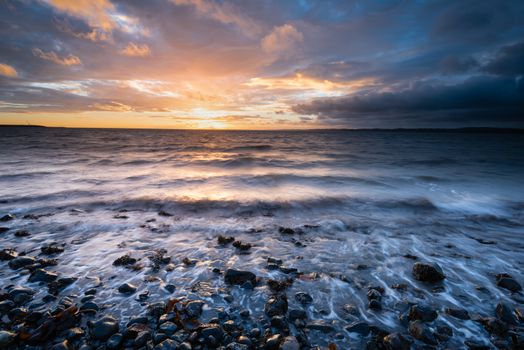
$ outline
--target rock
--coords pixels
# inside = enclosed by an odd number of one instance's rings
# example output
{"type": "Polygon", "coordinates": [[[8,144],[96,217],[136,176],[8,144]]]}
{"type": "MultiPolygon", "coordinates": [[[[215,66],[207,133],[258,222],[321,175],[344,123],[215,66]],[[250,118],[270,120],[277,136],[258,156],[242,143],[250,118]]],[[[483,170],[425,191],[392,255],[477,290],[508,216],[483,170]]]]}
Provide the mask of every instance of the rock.
{"type": "Polygon", "coordinates": [[[13,249],[4,249],[0,250],[0,261],[6,261],[15,259],[18,255],[18,253],[13,249]]]}
{"type": "Polygon", "coordinates": [[[276,292],[280,292],[285,290],[286,289],[291,285],[293,281],[290,279],[283,280],[281,281],[270,279],[267,280],[267,285],[268,285],[270,289],[276,292]]]}
{"type": "Polygon", "coordinates": [[[187,302],[186,309],[186,314],[191,318],[198,318],[202,313],[203,306],[205,305],[205,302],[201,300],[196,300],[188,303],[187,302]]]}
{"type": "Polygon", "coordinates": [[[437,282],[446,278],[441,268],[438,264],[434,263],[435,264],[417,262],[413,266],[412,272],[415,278],[420,281],[427,282],[437,282]]]}
{"type": "Polygon", "coordinates": [[[174,293],[176,289],[176,286],[172,284],[168,284],[164,286],[164,289],[170,293],[174,293]]]}
{"type": "Polygon", "coordinates": [[[517,318],[510,307],[505,303],[501,302],[500,301],[496,307],[496,316],[501,320],[511,325],[516,325],[517,323],[517,318]]]}
{"type": "MultiPolygon", "coordinates": [[[[134,344],[135,348],[139,348],[146,345],[149,339],[151,339],[151,332],[149,331],[140,331],[142,332],[138,332],[134,340],[134,344]]],[[[164,335],[164,337],[161,341],[165,340],[168,337],[164,335]]],[[[156,334],[160,334],[162,333],[158,333],[156,334]]]]}
{"type": "Polygon", "coordinates": [[[16,334],[8,331],[2,330],[0,330],[0,348],[7,349],[7,347],[11,345],[16,339],[16,334]]]}
{"type": "Polygon", "coordinates": [[[174,341],[170,339],[167,339],[158,344],[153,348],[156,350],[173,350],[177,349],[177,345],[174,341]]]}
{"type": "Polygon", "coordinates": [[[9,264],[8,264],[11,269],[19,269],[24,267],[27,266],[35,264],[36,260],[35,258],[27,256],[19,256],[9,261],[9,264]]]}
{"type": "Polygon", "coordinates": [[[436,332],[435,334],[439,341],[446,341],[450,339],[453,335],[453,331],[451,327],[444,323],[441,323],[436,326],[436,332]]]}
{"type": "Polygon", "coordinates": [[[32,272],[28,279],[29,282],[45,282],[47,283],[57,279],[58,275],[56,273],[47,271],[43,269],[36,269],[36,270],[32,272]]]}
{"type": "Polygon", "coordinates": [[[381,292],[376,289],[372,288],[370,288],[367,293],[367,297],[369,301],[374,300],[380,301],[382,299],[382,295],[381,292]]]}
{"type": "Polygon", "coordinates": [[[200,336],[205,339],[209,339],[207,338],[212,337],[216,340],[221,340],[223,336],[223,332],[219,325],[213,324],[206,324],[201,326],[200,332],[200,336]]]}
{"type": "Polygon", "coordinates": [[[244,243],[240,241],[235,241],[234,243],[233,241],[233,246],[241,251],[248,251],[253,246],[249,243],[244,243]]]}
{"type": "Polygon", "coordinates": [[[430,322],[436,319],[438,316],[437,311],[432,308],[426,305],[422,305],[418,304],[412,306],[409,311],[408,317],[410,321],[420,320],[424,322],[430,322]]]}
{"type": "Polygon", "coordinates": [[[264,309],[265,313],[270,317],[281,315],[285,315],[288,309],[288,303],[287,298],[285,294],[279,294],[275,295],[272,295],[266,303],[264,309]]]}
{"type": "Polygon", "coordinates": [[[136,292],[137,288],[137,287],[132,284],[128,283],[124,283],[118,287],[118,291],[121,293],[126,294],[132,294],[136,292]]]}
{"type": "Polygon", "coordinates": [[[56,344],[51,347],[51,350],[70,350],[71,346],[68,340],[65,340],[61,342],[56,344]]]}
{"type": "Polygon", "coordinates": [[[463,343],[468,347],[469,350],[490,350],[491,348],[490,346],[482,342],[473,340],[467,340],[463,343]]]}
{"type": "Polygon", "coordinates": [[[224,321],[223,328],[226,332],[232,332],[236,330],[237,328],[237,327],[236,323],[232,320],[229,320],[225,322],[224,321]]]}
{"type": "Polygon", "coordinates": [[[49,283],[48,286],[49,293],[55,295],[70,285],[74,283],[77,279],[78,278],[72,277],[63,277],[49,283]]]}
{"type": "Polygon", "coordinates": [[[75,327],[73,328],[72,328],[67,331],[67,336],[66,334],[67,339],[78,339],[82,337],[85,333],[83,329],[79,327],[75,327]]]}
{"type": "Polygon", "coordinates": [[[91,301],[87,301],[81,305],[80,310],[92,310],[95,312],[97,312],[99,310],[99,306],[95,303],[91,301]]]}
{"type": "Polygon", "coordinates": [[[4,233],[10,230],[9,229],[8,227],[7,227],[0,227],[0,234],[4,233]]]}
{"type": "Polygon", "coordinates": [[[108,349],[115,349],[119,348],[121,343],[122,343],[123,338],[122,334],[118,333],[115,333],[108,339],[106,344],[108,349]]]}
{"type": "Polygon", "coordinates": [[[192,348],[191,344],[187,342],[182,342],[184,343],[179,344],[177,348],[177,350],[191,350],[192,348]]]}
{"type": "Polygon", "coordinates": [[[392,333],[383,338],[383,343],[386,349],[387,350],[410,350],[411,346],[411,341],[399,333],[392,333]]]}
{"type": "Polygon", "coordinates": [[[225,271],[224,279],[226,283],[241,285],[246,282],[248,281],[252,283],[254,286],[256,283],[256,275],[251,272],[247,271],[243,271],[231,269],[229,269],[225,271]]]}
{"type": "Polygon", "coordinates": [[[508,330],[508,327],[506,323],[496,318],[492,317],[487,317],[479,320],[483,325],[484,327],[489,333],[500,336],[505,336],[508,330]]]}
{"type": "Polygon", "coordinates": [[[243,318],[248,318],[250,315],[250,311],[248,309],[244,309],[240,311],[239,315],[243,318]]]}
{"type": "Polygon", "coordinates": [[[32,299],[32,295],[34,295],[35,291],[29,288],[21,287],[18,286],[13,288],[8,292],[8,298],[16,304],[20,305],[32,299]]]}
{"type": "Polygon", "coordinates": [[[268,257],[267,259],[267,263],[270,264],[274,264],[279,266],[283,264],[283,261],[281,259],[277,259],[272,257],[268,257]]]}
{"type": "Polygon", "coordinates": [[[518,307],[518,308],[515,309],[515,313],[520,322],[524,323],[524,309],[518,307]]]}
{"type": "Polygon", "coordinates": [[[287,327],[287,321],[284,316],[272,316],[270,322],[271,326],[277,329],[282,330],[287,327]]]}
{"type": "Polygon", "coordinates": [[[231,236],[227,236],[219,235],[217,239],[218,243],[218,244],[222,245],[226,245],[231,243],[235,241],[235,238],[231,236]]]}
{"type": "Polygon", "coordinates": [[[437,345],[437,341],[433,333],[430,328],[420,321],[418,320],[410,323],[408,328],[410,333],[414,338],[422,341],[428,344],[433,345],[437,345]]]}
{"type": "Polygon", "coordinates": [[[9,300],[4,300],[0,302],[0,314],[5,314],[15,307],[15,303],[13,301],[9,300]]]}
{"type": "Polygon", "coordinates": [[[309,322],[306,326],[307,329],[320,331],[320,332],[324,333],[328,333],[336,331],[335,330],[335,328],[330,324],[324,321],[320,320],[316,320],[309,322]]]}
{"type": "Polygon", "coordinates": [[[187,257],[185,257],[182,261],[184,265],[188,266],[192,266],[196,265],[198,261],[195,259],[191,259],[187,257]]]}
{"type": "Polygon", "coordinates": [[[290,235],[295,234],[295,230],[291,229],[293,228],[285,227],[279,227],[279,233],[284,234],[288,234],[290,235]]]}
{"type": "Polygon", "coordinates": [[[11,214],[7,214],[1,217],[0,218],[0,222],[5,222],[10,221],[15,219],[15,216],[11,214]]]}
{"type": "Polygon", "coordinates": [[[64,244],[60,245],[59,245],[56,243],[51,243],[41,247],[41,253],[45,255],[48,255],[59,254],[63,252],[64,252],[64,244]]]}
{"type": "Polygon", "coordinates": [[[369,334],[370,330],[368,323],[364,322],[355,322],[344,328],[346,329],[345,330],[351,333],[356,333],[365,336],[369,334]]]}
{"type": "Polygon", "coordinates": [[[137,259],[131,257],[127,254],[116,259],[113,263],[114,266],[127,266],[135,264],[137,261],[137,259]]]}
{"type": "Polygon", "coordinates": [[[170,321],[162,323],[159,327],[159,330],[169,336],[173,335],[178,329],[178,327],[172,322],[168,322],[170,321]]]}
{"type": "Polygon", "coordinates": [[[265,339],[264,350],[274,350],[278,349],[281,339],[281,335],[279,334],[277,334],[270,337],[269,336],[266,340],[265,339]]]}
{"type": "Polygon", "coordinates": [[[280,346],[280,350],[298,350],[300,349],[300,345],[297,340],[294,336],[287,336],[283,341],[281,345],[280,346]]]}
{"type": "Polygon", "coordinates": [[[15,237],[26,237],[30,236],[30,233],[26,230],[17,230],[14,234],[15,237]]]}
{"type": "Polygon", "coordinates": [[[466,320],[470,319],[470,317],[468,311],[464,309],[456,308],[446,308],[445,311],[448,314],[454,317],[459,319],[466,320]]]}
{"type": "Polygon", "coordinates": [[[379,301],[375,299],[373,299],[369,301],[368,308],[374,310],[381,310],[382,308],[382,307],[379,301]]]}
{"type": "Polygon", "coordinates": [[[110,316],[106,316],[95,322],[92,326],[91,333],[93,338],[101,340],[106,340],[114,334],[118,332],[119,328],[118,321],[114,318],[110,316]]]}
{"type": "Polygon", "coordinates": [[[518,292],[522,290],[522,287],[511,275],[503,273],[505,274],[500,274],[496,275],[497,285],[498,286],[502,288],[506,289],[514,293],[518,292]]]}
{"type": "Polygon", "coordinates": [[[299,292],[295,294],[295,300],[297,300],[300,304],[305,305],[309,304],[313,302],[313,298],[308,294],[303,292],[299,292]]]}

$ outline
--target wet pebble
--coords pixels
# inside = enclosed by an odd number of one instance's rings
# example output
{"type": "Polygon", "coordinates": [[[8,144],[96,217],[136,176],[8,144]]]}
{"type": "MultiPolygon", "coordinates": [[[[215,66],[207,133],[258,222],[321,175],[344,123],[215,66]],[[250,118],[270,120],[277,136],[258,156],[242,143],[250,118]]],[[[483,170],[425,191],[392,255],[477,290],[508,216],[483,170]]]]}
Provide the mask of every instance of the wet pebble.
{"type": "Polygon", "coordinates": [[[295,300],[297,300],[300,304],[305,305],[311,304],[313,302],[313,298],[308,294],[303,292],[299,292],[295,294],[295,300]]]}
{"type": "Polygon", "coordinates": [[[514,293],[518,292],[522,290],[522,286],[510,275],[505,273],[501,274],[496,275],[497,285],[498,286],[502,288],[506,289],[514,293]]]}
{"type": "Polygon", "coordinates": [[[95,322],[92,326],[91,333],[92,337],[96,339],[106,340],[114,334],[118,332],[119,328],[118,321],[114,318],[110,316],[106,316],[95,322]]]}
{"type": "Polygon", "coordinates": [[[128,283],[124,283],[118,287],[118,291],[123,294],[132,294],[136,292],[137,288],[137,287],[132,284],[128,283]]]}
{"type": "Polygon", "coordinates": [[[246,282],[251,282],[253,285],[256,284],[256,275],[251,272],[247,271],[243,271],[231,269],[227,269],[224,275],[224,279],[227,283],[241,285],[245,283],[246,282]]]}
{"type": "Polygon", "coordinates": [[[441,268],[438,264],[434,263],[426,263],[418,262],[413,265],[412,273],[416,280],[427,282],[437,282],[446,278],[441,268]]]}

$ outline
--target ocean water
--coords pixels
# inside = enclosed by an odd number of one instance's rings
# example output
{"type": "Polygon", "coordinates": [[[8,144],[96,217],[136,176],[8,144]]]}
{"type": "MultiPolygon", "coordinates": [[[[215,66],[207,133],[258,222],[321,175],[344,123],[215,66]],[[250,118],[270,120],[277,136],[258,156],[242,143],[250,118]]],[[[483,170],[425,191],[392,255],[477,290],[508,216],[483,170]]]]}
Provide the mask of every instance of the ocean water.
{"type": "MultiPolygon", "coordinates": [[[[144,312],[147,304],[136,300],[136,295],[148,290],[150,303],[174,297],[204,298],[208,303],[203,318],[212,317],[215,307],[250,309],[254,320],[261,315],[270,292],[263,281],[253,290],[228,286],[212,268],[250,270],[263,279],[283,279],[289,276],[279,270],[267,270],[267,257],[282,258],[284,266],[297,269],[304,274],[287,290],[290,308],[302,307],[293,297],[296,292],[308,292],[314,300],[306,309],[310,319],[333,323],[337,331],[326,335],[311,331],[310,341],[317,345],[361,346],[366,340],[342,329],[354,320],[363,320],[391,331],[406,331],[398,319],[410,303],[426,303],[442,311],[445,307],[458,306],[477,314],[493,316],[497,302],[520,303],[523,298],[496,286],[495,274],[507,273],[524,283],[524,136],[516,134],[353,131],[179,131],[30,128],[0,128],[0,216],[11,212],[17,219],[0,224],[11,229],[0,235],[1,248],[14,248],[31,256],[38,256],[42,245],[53,242],[66,243],[64,252],[56,256],[60,264],[47,269],[79,279],[59,295],[81,295],[85,289],[100,285],[95,301],[105,305],[105,311],[125,321],[144,312]],[[406,253],[441,266],[447,278],[436,286],[414,280],[410,271],[415,260],[405,257],[406,253]],[[385,289],[381,311],[368,310],[367,286],[380,286],[385,289]],[[151,270],[148,257],[161,248],[173,259],[169,269],[151,270]],[[227,235],[254,245],[246,255],[231,246],[218,246],[217,235],[227,235]],[[139,260],[144,269],[137,271],[111,265],[114,260],[126,253],[139,260]],[[125,281],[137,285],[138,293],[125,297],[116,288],[125,281]],[[297,233],[290,235],[280,233],[279,227],[293,228],[297,233]],[[30,237],[15,237],[15,230],[28,230],[30,237]],[[173,295],[162,287],[172,283],[177,287],[173,295]],[[181,262],[186,257],[197,261],[193,267],[181,262]],[[392,289],[393,284],[407,284],[407,290],[392,289]],[[223,299],[230,293],[235,298],[231,304],[223,299]],[[347,313],[349,303],[357,313],[347,313]]],[[[489,335],[478,322],[458,320],[441,312],[438,319],[452,327],[455,333],[448,346],[459,349],[465,339],[489,340],[489,335]]],[[[0,287],[19,285],[39,289],[35,301],[47,294],[46,289],[27,281],[28,275],[8,268],[7,262],[0,262],[0,287]]]]}

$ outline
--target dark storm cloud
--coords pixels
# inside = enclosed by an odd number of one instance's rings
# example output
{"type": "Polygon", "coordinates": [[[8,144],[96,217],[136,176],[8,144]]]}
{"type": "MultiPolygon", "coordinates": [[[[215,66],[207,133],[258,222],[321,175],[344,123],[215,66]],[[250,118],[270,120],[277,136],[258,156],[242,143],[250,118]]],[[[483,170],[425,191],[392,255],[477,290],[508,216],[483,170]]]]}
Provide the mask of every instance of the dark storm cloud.
{"type": "Polygon", "coordinates": [[[502,47],[495,56],[483,69],[486,72],[499,75],[510,76],[515,76],[524,74],[524,41],[515,44],[502,47]]]}

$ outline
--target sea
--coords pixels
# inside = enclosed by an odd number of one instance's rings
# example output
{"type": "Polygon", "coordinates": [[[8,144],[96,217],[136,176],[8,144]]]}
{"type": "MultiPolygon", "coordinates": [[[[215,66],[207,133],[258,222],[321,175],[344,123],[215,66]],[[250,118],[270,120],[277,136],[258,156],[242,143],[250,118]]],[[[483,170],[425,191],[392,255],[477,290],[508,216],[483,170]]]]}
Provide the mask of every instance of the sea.
{"type": "Polygon", "coordinates": [[[205,299],[203,322],[216,316],[217,310],[249,310],[253,322],[264,328],[264,305],[272,292],[263,281],[294,279],[286,292],[290,309],[305,309],[309,321],[329,324],[335,331],[325,334],[312,328],[309,332],[311,344],[326,347],[330,342],[344,348],[364,346],[367,338],[344,330],[352,322],[363,321],[389,331],[407,332],[400,318],[412,304],[426,304],[438,310],[438,321],[453,328],[453,336],[446,345],[460,349],[467,338],[489,343],[490,335],[478,321],[456,319],[443,311],[450,307],[463,308],[473,315],[494,316],[496,303],[523,304],[524,297],[497,286],[495,275],[505,272],[524,284],[524,138],[522,133],[463,132],[389,130],[243,131],[91,129],[0,127],[0,216],[11,214],[15,219],[0,223],[9,230],[0,234],[0,246],[38,257],[42,246],[52,243],[64,245],[64,252],[55,256],[59,264],[47,268],[62,276],[76,277],[76,281],[60,292],[58,300],[44,299],[48,292],[40,282],[29,282],[26,271],[10,269],[7,261],[0,261],[0,288],[5,291],[15,285],[35,288],[34,308],[58,304],[61,297],[80,298],[87,289],[99,288],[94,301],[124,324],[131,318],[143,314],[151,303],[177,298],[205,299]],[[415,262],[438,263],[446,277],[442,283],[430,284],[413,279],[412,268],[415,262]],[[253,289],[225,284],[222,273],[229,268],[254,272],[260,281],[253,289]],[[370,286],[382,289],[381,310],[369,309],[367,293],[370,286]],[[216,243],[220,234],[253,245],[248,251],[216,243]],[[115,260],[126,254],[138,260],[136,270],[113,265],[115,260]],[[150,257],[160,251],[171,258],[170,263],[154,269],[150,257]],[[126,282],[137,286],[135,295],[121,295],[117,287],[126,282]],[[294,296],[300,292],[309,293],[313,302],[303,306],[294,296]],[[279,269],[268,268],[268,258],[283,260],[279,269]],[[30,235],[14,235],[22,229],[30,235]],[[147,294],[147,300],[136,297],[147,294]]]}

